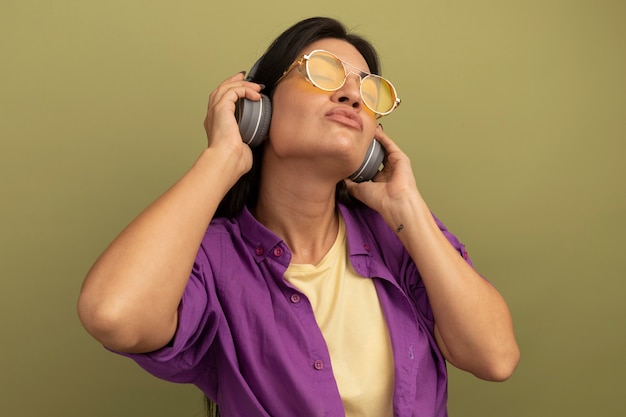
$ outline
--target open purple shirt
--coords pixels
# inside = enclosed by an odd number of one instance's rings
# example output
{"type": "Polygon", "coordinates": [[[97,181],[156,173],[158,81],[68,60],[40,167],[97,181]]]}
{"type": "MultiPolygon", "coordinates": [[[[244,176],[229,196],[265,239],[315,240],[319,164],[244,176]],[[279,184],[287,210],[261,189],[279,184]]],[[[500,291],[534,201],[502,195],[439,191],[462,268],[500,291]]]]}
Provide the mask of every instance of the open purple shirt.
{"type": "MultiPolygon", "coordinates": [[[[285,243],[244,209],[236,218],[214,220],[206,232],[179,308],[179,323],[176,335],[170,345],[152,353],[128,355],[155,376],[174,382],[194,384],[219,404],[222,416],[270,417],[317,416],[344,416],[343,406],[334,377],[329,353],[307,297],[284,280],[283,275],[290,262],[291,254],[285,243]]],[[[377,213],[364,206],[353,208],[339,206],[346,225],[350,260],[358,274],[373,279],[388,326],[394,355],[395,379],[393,409],[395,417],[446,417],[447,377],[445,361],[435,342],[433,316],[423,282],[415,265],[397,237],[377,213]]],[[[440,228],[453,246],[471,264],[464,246],[436,219],[440,228]]]]}

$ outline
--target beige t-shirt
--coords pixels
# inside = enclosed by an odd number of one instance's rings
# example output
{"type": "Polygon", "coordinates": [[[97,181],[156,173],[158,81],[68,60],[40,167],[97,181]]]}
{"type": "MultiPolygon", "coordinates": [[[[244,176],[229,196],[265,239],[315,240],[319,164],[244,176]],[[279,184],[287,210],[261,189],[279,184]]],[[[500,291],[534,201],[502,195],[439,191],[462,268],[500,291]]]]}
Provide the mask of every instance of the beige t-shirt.
{"type": "Polygon", "coordinates": [[[347,417],[393,417],[392,404],[394,381],[394,366],[392,349],[387,326],[372,279],[360,276],[354,271],[347,254],[346,227],[340,216],[339,233],[333,246],[318,265],[304,264],[290,264],[285,274],[285,279],[306,295],[312,306],[316,320],[324,337],[329,350],[333,371],[344,406],[347,417]]]}

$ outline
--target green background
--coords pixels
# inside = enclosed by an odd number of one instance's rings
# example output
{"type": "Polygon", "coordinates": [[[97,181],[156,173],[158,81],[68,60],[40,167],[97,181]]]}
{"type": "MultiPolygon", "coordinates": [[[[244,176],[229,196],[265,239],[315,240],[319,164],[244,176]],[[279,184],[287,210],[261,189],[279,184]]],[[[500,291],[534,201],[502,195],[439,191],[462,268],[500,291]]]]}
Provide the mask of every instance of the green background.
{"type": "Polygon", "coordinates": [[[162,382],[143,372],[134,363],[104,350],[80,327],[75,310],[77,294],[88,267],[120,229],[185,171],[206,144],[202,124],[208,95],[223,78],[250,67],[274,37],[297,20],[314,15],[336,16],[371,40],[381,52],[384,74],[394,81],[404,102],[396,112],[383,120],[385,130],[410,154],[419,186],[433,211],[466,243],[478,270],[491,280],[509,300],[522,353],[520,366],[509,382],[486,383],[460,371],[450,370],[450,416],[621,416],[626,408],[625,389],[626,360],[624,256],[626,93],[626,1],[591,0],[584,1],[414,0],[390,2],[287,1],[129,0],[88,1],[0,0],[0,338],[0,416],[197,417],[202,414],[202,395],[193,387],[162,382]]]}

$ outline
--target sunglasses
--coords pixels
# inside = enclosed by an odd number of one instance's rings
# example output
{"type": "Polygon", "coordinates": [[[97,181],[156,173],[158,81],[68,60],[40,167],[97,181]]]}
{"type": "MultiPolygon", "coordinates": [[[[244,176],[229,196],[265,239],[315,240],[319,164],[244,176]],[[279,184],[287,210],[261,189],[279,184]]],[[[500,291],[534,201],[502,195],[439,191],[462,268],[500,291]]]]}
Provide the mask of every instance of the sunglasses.
{"type": "Polygon", "coordinates": [[[349,74],[356,74],[360,80],[360,94],[364,104],[379,117],[386,115],[392,112],[401,102],[393,85],[383,77],[363,71],[343,61],[332,53],[322,50],[315,50],[307,54],[305,54],[292,63],[278,80],[277,85],[296,65],[304,78],[314,86],[325,91],[336,91],[344,85],[349,74]],[[349,72],[348,66],[355,70],[349,72]]]}

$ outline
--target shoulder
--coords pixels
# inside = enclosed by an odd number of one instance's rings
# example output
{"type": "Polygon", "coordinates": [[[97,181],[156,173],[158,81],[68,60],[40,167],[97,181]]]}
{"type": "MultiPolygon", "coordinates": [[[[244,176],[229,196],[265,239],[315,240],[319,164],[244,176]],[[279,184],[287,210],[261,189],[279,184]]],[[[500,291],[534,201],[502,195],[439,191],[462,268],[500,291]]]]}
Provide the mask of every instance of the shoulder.
{"type": "Polygon", "coordinates": [[[245,207],[240,213],[233,217],[213,219],[206,231],[200,247],[200,252],[204,252],[209,259],[223,259],[226,263],[233,264],[233,260],[252,259],[259,261],[269,248],[273,248],[280,243],[281,239],[257,220],[245,207]]]}
{"type": "MultiPolygon", "coordinates": [[[[403,251],[403,246],[395,231],[388,226],[380,214],[363,204],[356,204],[349,207],[340,205],[340,210],[345,220],[349,238],[353,241],[366,241],[374,242],[381,252],[389,254],[397,254],[403,251]]],[[[438,227],[442,233],[456,250],[471,264],[471,261],[464,245],[445,225],[437,216],[431,213],[438,227]]]]}
{"type": "Polygon", "coordinates": [[[358,204],[350,207],[340,205],[339,208],[346,225],[346,230],[350,252],[351,256],[358,255],[364,255],[368,258],[379,261],[384,264],[393,265],[398,265],[405,256],[405,251],[401,242],[397,236],[388,226],[380,214],[372,209],[362,204],[358,204]]]}
{"type": "Polygon", "coordinates": [[[221,270],[224,265],[228,264],[227,259],[232,259],[243,256],[247,252],[245,249],[246,245],[243,238],[240,225],[236,218],[216,218],[211,221],[205,232],[197,252],[194,268],[202,270],[208,269],[213,270],[221,270]]]}
{"type": "Polygon", "coordinates": [[[346,223],[347,230],[353,238],[364,239],[371,239],[382,244],[402,244],[395,233],[386,223],[381,215],[376,211],[361,203],[349,207],[340,205],[340,211],[346,223]]]}
{"type": "Polygon", "coordinates": [[[382,217],[379,213],[365,205],[358,202],[349,206],[339,204],[339,210],[345,221],[348,228],[353,227],[357,227],[376,230],[380,229],[384,230],[389,229],[385,223],[382,217]]]}

